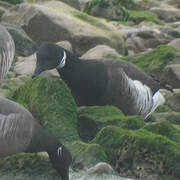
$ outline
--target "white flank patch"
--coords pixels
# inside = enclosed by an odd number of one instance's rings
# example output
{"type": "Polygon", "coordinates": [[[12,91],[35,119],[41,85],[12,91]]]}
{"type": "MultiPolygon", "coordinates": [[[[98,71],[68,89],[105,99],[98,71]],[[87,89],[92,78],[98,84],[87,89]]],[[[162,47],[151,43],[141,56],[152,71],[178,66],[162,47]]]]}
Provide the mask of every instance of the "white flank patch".
{"type": "Polygon", "coordinates": [[[59,157],[62,157],[62,147],[60,146],[57,151],[59,157]]]}
{"type": "Polygon", "coordinates": [[[64,53],[62,60],[60,60],[60,64],[55,68],[59,69],[64,67],[66,63],[66,60],[67,56],[65,50],[64,53]]]}
{"type": "Polygon", "coordinates": [[[136,114],[138,114],[142,116],[143,118],[147,118],[158,106],[163,104],[165,100],[161,93],[159,91],[157,92],[152,96],[152,92],[150,88],[146,85],[142,84],[141,82],[137,80],[133,80],[129,78],[128,79],[131,91],[131,95],[135,98],[135,102],[133,104],[134,107],[133,108],[137,111],[136,114]]]}

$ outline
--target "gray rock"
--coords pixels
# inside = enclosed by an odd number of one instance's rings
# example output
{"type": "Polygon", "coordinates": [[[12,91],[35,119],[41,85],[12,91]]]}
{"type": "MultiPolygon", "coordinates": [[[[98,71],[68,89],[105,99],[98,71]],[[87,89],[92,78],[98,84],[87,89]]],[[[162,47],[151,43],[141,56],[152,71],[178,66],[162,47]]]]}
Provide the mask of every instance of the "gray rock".
{"type": "Polygon", "coordinates": [[[23,29],[15,25],[4,22],[1,22],[1,23],[5,28],[6,26],[6,28],[13,38],[13,39],[15,43],[15,45],[16,49],[15,47],[16,55],[19,56],[29,56],[35,52],[37,48],[37,46],[28,36],[24,31],[23,29]]]}
{"type": "MultiPolygon", "coordinates": [[[[32,75],[35,69],[36,61],[36,54],[34,54],[28,57],[17,57],[17,60],[15,64],[14,63],[14,68],[13,68],[16,75],[16,76],[21,77],[22,80],[25,81],[27,77],[32,75]]],[[[59,77],[59,74],[56,69],[52,69],[54,70],[49,70],[42,73],[41,75],[47,76],[50,77],[59,77]]]]}
{"type": "Polygon", "coordinates": [[[101,174],[105,173],[108,174],[113,174],[114,171],[110,164],[103,162],[101,162],[97,164],[93,167],[87,170],[87,171],[88,174],[92,174],[96,173],[101,174]]]}
{"type": "Polygon", "coordinates": [[[56,43],[56,44],[71,52],[72,54],[73,52],[73,51],[71,43],[67,41],[63,41],[56,43]]]}
{"type": "Polygon", "coordinates": [[[23,27],[25,31],[30,37],[32,39],[40,45],[42,43],[46,41],[53,42],[57,42],[67,40],[72,44],[74,52],[78,55],[81,55],[91,48],[99,44],[106,44],[115,49],[120,53],[124,53],[125,49],[124,39],[123,33],[111,24],[102,19],[95,18],[81,12],[61,2],[57,1],[48,1],[42,4],[21,4],[13,11],[11,15],[5,13],[3,16],[3,20],[9,22],[13,22],[23,27]]]}
{"type": "Polygon", "coordinates": [[[170,45],[180,50],[180,38],[179,38],[177,39],[176,39],[170,42],[169,45],[170,45]]]}
{"type": "Polygon", "coordinates": [[[154,13],[158,16],[158,18],[163,20],[167,22],[173,22],[180,21],[180,11],[174,8],[162,7],[157,7],[159,8],[153,7],[155,8],[151,8],[150,11],[154,13]]]}
{"type": "Polygon", "coordinates": [[[164,70],[164,81],[171,85],[173,88],[180,88],[180,64],[174,64],[166,66],[166,68],[164,70]]]}
{"type": "Polygon", "coordinates": [[[173,95],[167,98],[166,103],[170,108],[176,112],[180,112],[180,93],[174,93],[173,95]]]}
{"type": "Polygon", "coordinates": [[[118,59],[122,56],[119,54],[118,54],[116,50],[111,48],[111,47],[104,45],[99,45],[91,49],[81,56],[82,59],[118,59]]]}

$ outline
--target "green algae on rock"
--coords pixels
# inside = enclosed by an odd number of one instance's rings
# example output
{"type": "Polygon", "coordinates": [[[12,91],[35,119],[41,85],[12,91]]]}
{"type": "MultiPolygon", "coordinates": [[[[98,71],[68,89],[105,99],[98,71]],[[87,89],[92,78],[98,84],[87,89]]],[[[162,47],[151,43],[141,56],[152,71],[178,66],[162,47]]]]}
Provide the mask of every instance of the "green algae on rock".
{"type": "Polygon", "coordinates": [[[180,144],[180,130],[178,130],[175,126],[174,128],[173,124],[166,120],[162,120],[164,121],[152,123],[145,126],[144,128],[151,132],[165,136],[174,141],[175,141],[175,142],[180,144]]]}
{"type": "Polygon", "coordinates": [[[18,89],[14,96],[14,100],[26,107],[30,111],[43,127],[52,132],[63,142],[70,142],[74,140],[78,140],[79,138],[77,131],[77,107],[69,89],[65,83],[60,79],[39,76],[33,79],[30,78],[22,87],[18,89]]]}
{"type": "Polygon", "coordinates": [[[108,125],[113,125],[118,126],[122,128],[131,129],[136,129],[141,128],[144,124],[144,120],[139,116],[125,116],[117,107],[111,106],[92,106],[88,107],[83,107],[79,109],[78,116],[78,131],[80,136],[83,141],[87,142],[93,139],[98,132],[104,127],[108,125]]]}
{"type": "Polygon", "coordinates": [[[48,156],[42,154],[26,153],[22,153],[8,157],[0,159],[0,174],[1,180],[11,180],[9,179],[18,180],[59,180],[59,176],[55,169],[52,166],[48,157],[48,156]]]}
{"type": "Polygon", "coordinates": [[[147,52],[140,55],[136,56],[132,58],[133,57],[124,57],[125,60],[129,60],[130,61],[145,71],[145,72],[153,74],[154,73],[158,73],[162,72],[166,65],[170,64],[168,63],[173,63],[177,55],[180,55],[180,51],[175,48],[168,45],[161,45],[159,46],[153,50],[147,52]]]}
{"type": "Polygon", "coordinates": [[[88,144],[81,141],[75,141],[70,145],[70,149],[72,149],[73,163],[74,168],[80,169],[84,167],[89,167],[98,163],[99,162],[107,162],[107,158],[108,159],[103,149],[100,145],[96,144],[88,144]]]}
{"type": "Polygon", "coordinates": [[[92,141],[92,143],[96,143],[101,145],[106,153],[112,164],[116,165],[117,170],[121,171],[122,168],[129,169],[136,174],[136,179],[138,175],[134,171],[140,173],[146,169],[147,174],[150,168],[151,169],[149,173],[153,174],[172,176],[176,178],[180,177],[180,173],[179,169],[180,165],[180,146],[175,142],[161,135],[155,134],[143,129],[137,130],[128,130],[122,129],[118,127],[113,126],[109,126],[102,129],[96,136],[92,141]]]}

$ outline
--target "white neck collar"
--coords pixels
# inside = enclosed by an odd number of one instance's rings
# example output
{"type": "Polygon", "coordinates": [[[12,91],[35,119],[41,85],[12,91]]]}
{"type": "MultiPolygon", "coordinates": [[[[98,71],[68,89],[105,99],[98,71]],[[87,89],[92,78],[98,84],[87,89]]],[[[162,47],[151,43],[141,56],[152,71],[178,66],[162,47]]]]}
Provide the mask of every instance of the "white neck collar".
{"type": "Polygon", "coordinates": [[[66,60],[67,56],[65,50],[64,53],[62,60],[60,60],[60,62],[58,66],[57,65],[56,69],[60,69],[64,67],[66,63],[66,60]]]}

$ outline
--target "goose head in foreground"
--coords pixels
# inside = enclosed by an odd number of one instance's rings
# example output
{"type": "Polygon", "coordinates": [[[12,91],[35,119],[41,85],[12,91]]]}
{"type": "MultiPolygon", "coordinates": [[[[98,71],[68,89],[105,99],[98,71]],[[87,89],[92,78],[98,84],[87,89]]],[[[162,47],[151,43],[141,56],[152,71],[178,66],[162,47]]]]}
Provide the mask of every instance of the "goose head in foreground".
{"type": "Polygon", "coordinates": [[[55,68],[57,69],[59,73],[61,78],[65,81],[71,90],[73,96],[76,102],[80,106],[103,105],[112,105],[116,106],[122,110],[125,115],[139,115],[145,118],[151,113],[160,105],[164,103],[164,98],[159,91],[161,84],[156,80],[131,63],[126,61],[120,60],[114,60],[92,59],[87,60],[85,59],[81,59],[59,46],[55,44],[51,43],[46,43],[39,47],[37,54],[37,61],[35,70],[33,76],[34,77],[41,73],[42,71],[49,70],[55,68]]]}
{"type": "MultiPolygon", "coordinates": [[[[54,135],[50,133],[39,125],[35,120],[31,113],[25,109],[25,108],[14,102],[5,98],[0,98],[0,158],[23,152],[39,152],[46,151],[49,155],[50,161],[61,177],[62,180],[69,180],[69,167],[71,163],[72,159],[71,153],[68,150],[54,135]]],[[[0,80],[3,80],[12,64],[15,52],[15,48],[14,43],[12,38],[8,32],[4,27],[0,25],[0,80]]]]}

